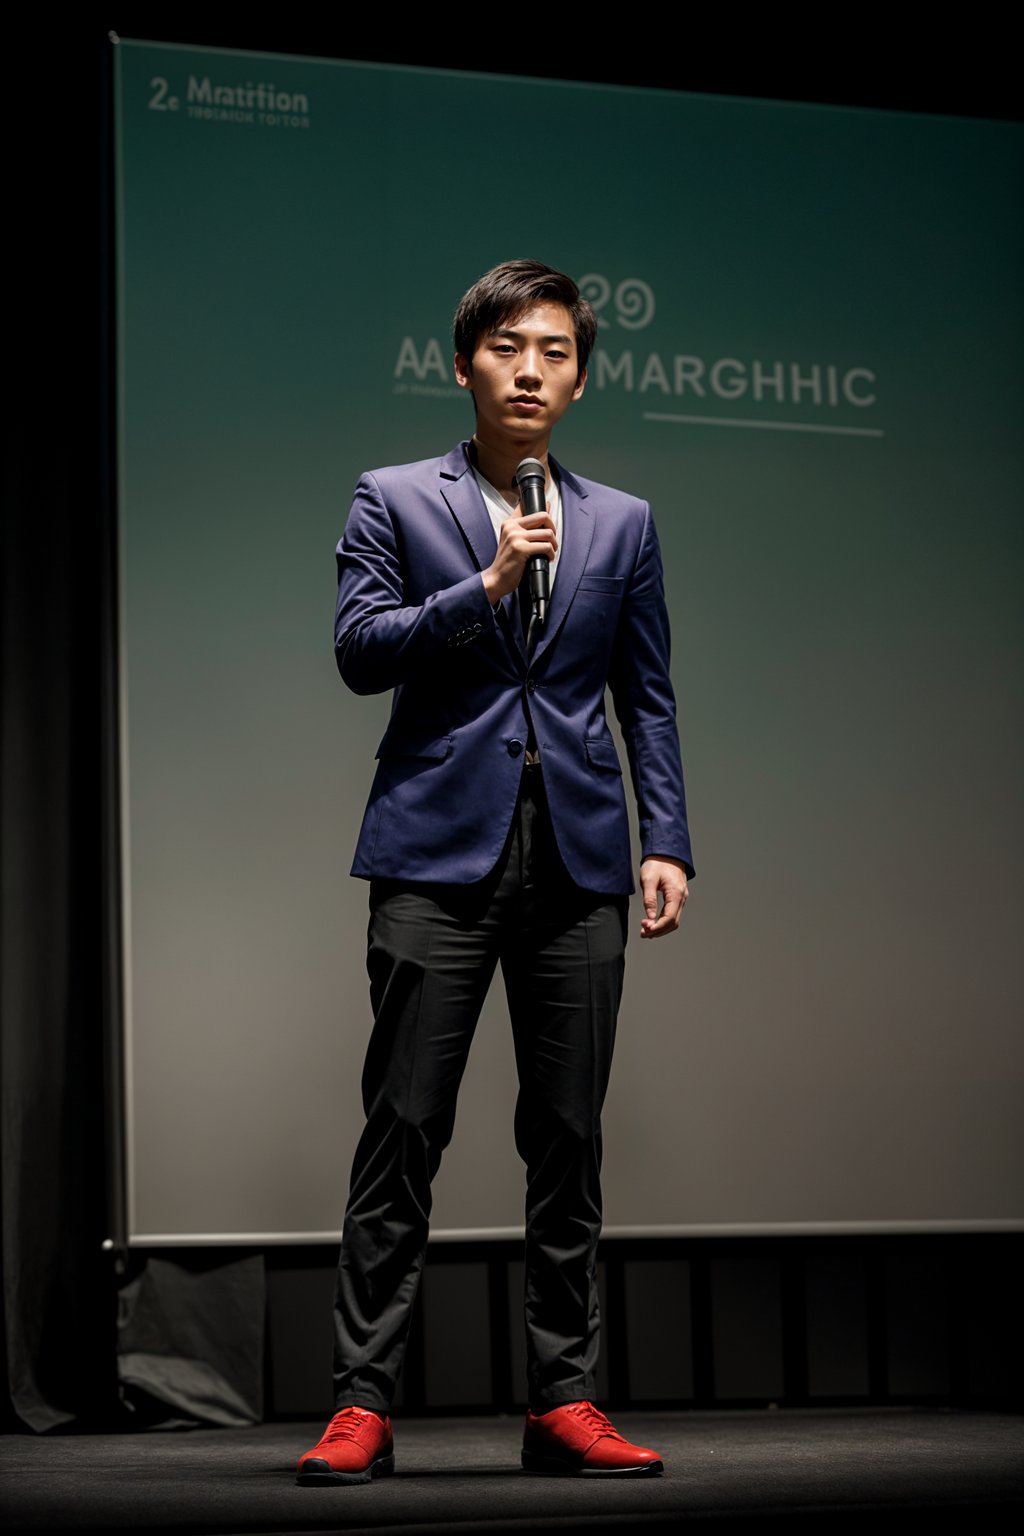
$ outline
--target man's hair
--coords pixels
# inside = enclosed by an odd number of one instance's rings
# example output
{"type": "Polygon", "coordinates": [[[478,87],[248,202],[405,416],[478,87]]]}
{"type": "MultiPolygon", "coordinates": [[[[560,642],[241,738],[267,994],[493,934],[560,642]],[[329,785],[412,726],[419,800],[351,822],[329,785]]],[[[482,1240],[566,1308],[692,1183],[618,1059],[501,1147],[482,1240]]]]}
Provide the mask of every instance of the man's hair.
{"type": "Polygon", "coordinates": [[[581,295],[575,281],[565,273],[534,260],[518,259],[500,264],[483,275],[464,295],[455,313],[453,331],[455,350],[470,362],[480,339],[517,320],[534,304],[544,302],[560,304],[570,313],[576,341],[578,374],[582,374],[596,338],[597,320],[591,305],[581,295]]]}

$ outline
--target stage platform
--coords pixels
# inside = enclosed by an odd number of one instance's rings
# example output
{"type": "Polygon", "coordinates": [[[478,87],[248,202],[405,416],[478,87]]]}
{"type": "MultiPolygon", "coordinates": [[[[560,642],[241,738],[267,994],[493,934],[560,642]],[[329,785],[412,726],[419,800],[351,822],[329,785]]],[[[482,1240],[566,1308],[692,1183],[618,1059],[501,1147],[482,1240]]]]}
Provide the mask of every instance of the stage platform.
{"type": "Polygon", "coordinates": [[[646,1479],[553,1479],[530,1476],[519,1468],[520,1419],[509,1416],[396,1420],[396,1474],[364,1487],[301,1488],[293,1481],[296,1457],[318,1439],[322,1422],[277,1423],[237,1430],[194,1430],[98,1435],[5,1436],[0,1442],[0,1523],[6,1532],[99,1532],[292,1533],[343,1531],[349,1536],[411,1536],[415,1533],[557,1531],[634,1532],[643,1527],[681,1526],[718,1533],[736,1530],[861,1531],[883,1519],[899,1521],[898,1530],[1016,1531],[1024,1511],[1024,1418],[1008,1413],[888,1408],[693,1412],[630,1412],[614,1416],[623,1433],[663,1453],[665,1475],[646,1479]]]}

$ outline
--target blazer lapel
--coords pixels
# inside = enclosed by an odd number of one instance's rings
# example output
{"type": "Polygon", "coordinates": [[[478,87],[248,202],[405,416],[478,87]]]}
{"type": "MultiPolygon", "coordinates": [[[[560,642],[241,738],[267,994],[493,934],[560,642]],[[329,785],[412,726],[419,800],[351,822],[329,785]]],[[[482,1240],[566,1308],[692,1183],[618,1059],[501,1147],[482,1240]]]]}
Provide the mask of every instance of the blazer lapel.
{"type": "Polygon", "coordinates": [[[440,474],[440,492],[461,530],[478,568],[482,571],[492,563],[497,550],[497,543],[490,517],[468,460],[464,444],[460,444],[442,460],[440,474]]]}
{"type": "MultiPolygon", "coordinates": [[[[442,460],[440,475],[441,494],[460,529],[479,570],[483,570],[493,562],[497,549],[497,542],[490,516],[468,459],[466,444],[462,442],[442,460]]],[[[499,605],[498,619],[517,655],[524,671],[527,664],[526,650],[514,594],[499,605]]]]}

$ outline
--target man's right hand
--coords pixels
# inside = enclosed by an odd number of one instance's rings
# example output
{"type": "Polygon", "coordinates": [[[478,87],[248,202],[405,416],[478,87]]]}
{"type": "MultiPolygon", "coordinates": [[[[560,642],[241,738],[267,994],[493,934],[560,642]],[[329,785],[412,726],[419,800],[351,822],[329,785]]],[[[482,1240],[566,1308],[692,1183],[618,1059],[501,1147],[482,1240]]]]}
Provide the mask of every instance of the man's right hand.
{"type": "Polygon", "coordinates": [[[549,560],[553,559],[557,549],[554,524],[547,513],[537,513],[525,517],[521,515],[521,509],[518,505],[514,512],[503,522],[494,561],[482,574],[485,590],[492,607],[505,596],[519,587],[527,561],[534,556],[541,555],[549,560]]]}

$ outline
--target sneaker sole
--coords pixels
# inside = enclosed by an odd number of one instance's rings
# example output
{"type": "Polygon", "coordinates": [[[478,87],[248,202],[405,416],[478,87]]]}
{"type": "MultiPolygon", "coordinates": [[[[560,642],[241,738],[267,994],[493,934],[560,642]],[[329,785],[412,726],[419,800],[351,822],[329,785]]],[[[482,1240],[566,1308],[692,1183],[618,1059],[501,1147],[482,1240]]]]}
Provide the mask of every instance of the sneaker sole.
{"type": "Polygon", "coordinates": [[[628,1477],[658,1475],[664,1471],[663,1462],[659,1460],[633,1467],[617,1468],[592,1468],[570,1464],[555,1458],[549,1458],[523,1450],[521,1457],[523,1470],[537,1475],[591,1477],[628,1477]]]}
{"type": "Polygon", "coordinates": [[[395,1468],[395,1456],[391,1455],[377,1459],[361,1472],[337,1472],[322,1458],[308,1458],[302,1463],[303,1469],[297,1474],[296,1481],[301,1486],[353,1485],[368,1483],[372,1480],[392,1474],[395,1468]]]}

